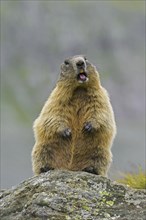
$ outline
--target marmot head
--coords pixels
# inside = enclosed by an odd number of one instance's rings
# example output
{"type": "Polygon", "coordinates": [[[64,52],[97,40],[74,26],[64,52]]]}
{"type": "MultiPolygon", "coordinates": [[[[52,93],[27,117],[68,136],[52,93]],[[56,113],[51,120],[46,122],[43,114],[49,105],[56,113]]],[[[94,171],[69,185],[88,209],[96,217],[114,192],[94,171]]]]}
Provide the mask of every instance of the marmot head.
{"type": "Polygon", "coordinates": [[[89,82],[91,78],[93,78],[92,76],[96,77],[98,76],[98,72],[96,70],[95,66],[94,66],[89,62],[85,56],[81,55],[78,55],[65,59],[64,63],[61,66],[61,78],[64,79],[69,79],[73,82],[81,84],[85,84],[89,82]]]}

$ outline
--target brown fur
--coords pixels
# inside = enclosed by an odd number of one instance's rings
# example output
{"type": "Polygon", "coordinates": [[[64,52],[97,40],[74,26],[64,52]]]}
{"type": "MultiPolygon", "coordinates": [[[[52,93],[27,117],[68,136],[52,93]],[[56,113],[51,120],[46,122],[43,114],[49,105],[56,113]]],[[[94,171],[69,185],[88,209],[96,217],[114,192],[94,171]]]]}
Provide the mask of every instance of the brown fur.
{"type": "Polygon", "coordinates": [[[34,130],[36,142],[33,149],[32,154],[33,172],[37,174],[44,172],[50,169],[63,169],[76,171],[83,170],[101,175],[106,176],[110,164],[112,160],[111,147],[116,132],[116,128],[113,111],[106,90],[101,86],[98,72],[94,66],[88,61],[84,60],[87,64],[88,80],[87,82],[79,83],[77,79],[77,71],[75,68],[76,61],[85,58],[81,56],[76,56],[69,59],[70,65],[69,67],[62,63],[60,79],[44,106],[39,116],[34,123],[34,130]]]}

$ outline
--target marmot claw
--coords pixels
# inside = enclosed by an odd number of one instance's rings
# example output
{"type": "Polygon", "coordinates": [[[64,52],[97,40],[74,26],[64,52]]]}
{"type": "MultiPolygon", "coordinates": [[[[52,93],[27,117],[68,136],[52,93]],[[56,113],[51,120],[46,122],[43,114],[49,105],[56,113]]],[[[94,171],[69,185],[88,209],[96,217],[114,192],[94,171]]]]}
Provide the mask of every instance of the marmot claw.
{"type": "Polygon", "coordinates": [[[71,130],[72,129],[68,128],[66,129],[62,132],[62,136],[65,138],[71,138],[71,130]]]}
{"type": "Polygon", "coordinates": [[[46,167],[40,168],[40,173],[49,172],[47,171],[52,170],[54,169],[47,166],[46,167]]]}
{"type": "Polygon", "coordinates": [[[84,169],[83,170],[83,171],[94,174],[98,174],[97,173],[94,168],[95,167],[88,167],[84,169]]]}
{"type": "Polygon", "coordinates": [[[93,131],[94,129],[94,128],[91,123],[92,122],[86,122],[83,128],[83,132],[88,132],[89,133],[93,131]]]}

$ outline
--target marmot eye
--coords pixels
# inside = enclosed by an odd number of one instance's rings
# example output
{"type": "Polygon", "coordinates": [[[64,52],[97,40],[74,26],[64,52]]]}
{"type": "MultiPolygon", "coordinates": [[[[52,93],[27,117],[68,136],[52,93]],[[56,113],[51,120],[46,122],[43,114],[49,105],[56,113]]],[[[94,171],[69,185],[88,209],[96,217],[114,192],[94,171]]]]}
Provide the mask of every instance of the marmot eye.
{"type": "Polygon", "coordinates": [[[65,65],[69,65],[69,61],[67,60],[65,60],[64,63],[65,65]]]}

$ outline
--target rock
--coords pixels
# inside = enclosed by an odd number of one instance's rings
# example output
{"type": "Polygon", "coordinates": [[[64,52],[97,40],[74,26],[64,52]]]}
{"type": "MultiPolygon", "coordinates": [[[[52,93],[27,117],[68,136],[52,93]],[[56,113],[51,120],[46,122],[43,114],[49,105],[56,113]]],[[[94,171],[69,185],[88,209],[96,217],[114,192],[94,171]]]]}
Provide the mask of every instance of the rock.
{"type": "Polygon", "coordinates": [[[17,186],[9,190],[2,190],[0,196],[0,220],[21,220],[25,219],[36,220],[42,219],[43,220],[108,220],[144,220],[146,215],[146,190],[135,190],[120,184],[115,183],[104,177],[91,174],[84,172],[56,171],[51,171],[34,177],[33,177],[23,182],[17,186]]]}

